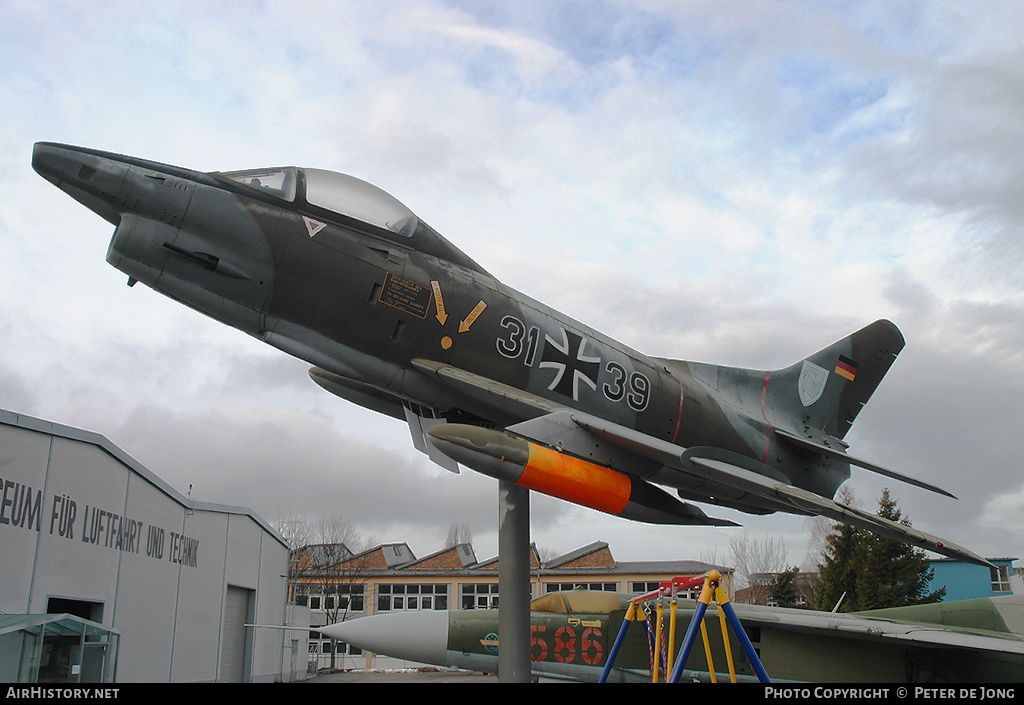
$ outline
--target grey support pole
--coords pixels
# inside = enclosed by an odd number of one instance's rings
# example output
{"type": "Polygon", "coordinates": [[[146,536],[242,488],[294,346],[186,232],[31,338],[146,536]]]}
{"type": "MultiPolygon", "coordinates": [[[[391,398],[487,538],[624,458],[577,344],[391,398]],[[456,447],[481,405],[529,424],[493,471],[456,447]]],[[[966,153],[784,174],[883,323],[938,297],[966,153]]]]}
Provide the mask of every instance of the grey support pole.
{"type": "Polygon", "coordinates": [[[529,490],[506,481],[499,481],[499,602],[498,629],[499,635],[498,680],[503,683],[525,683],[531,680],[530,655],[530,519],[529,490]]]}

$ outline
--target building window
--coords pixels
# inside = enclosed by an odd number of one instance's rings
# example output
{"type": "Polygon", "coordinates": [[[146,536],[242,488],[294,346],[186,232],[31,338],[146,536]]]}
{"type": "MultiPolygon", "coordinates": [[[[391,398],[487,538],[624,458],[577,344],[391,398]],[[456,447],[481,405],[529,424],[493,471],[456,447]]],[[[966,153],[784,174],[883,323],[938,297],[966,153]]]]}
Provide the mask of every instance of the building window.
{"type": "Polygon", "coordinates": [[[353,612],[362,612],[364,609],[364,585],[340,584],[332,587],[337,595],[338,605],[338,609],[342,611],[353,612]]]}
{"type": "Polygon", "coordinates": [[[443,610],[448,609],[448,584],[382,584],[377,586],[377,612],[398,611],[443,610]]]}
{"type": "Polygon", "coordinates": [[[328,585],[325,592],[320,586],[301,586],[300,593],[296,597],[296,604],[309,606],[310,610],[323,610],[331,612],[337,610],[343,612],[362,612],[364,608],[364,586],[349,584],[328,585]]]}
{"type": "MultiPolygon", "coordinates": [[[[308,643],[308,652],[312,655],[324,655],[329,656],[332,651],[332,645],[330,640],[325,638],[319,632],[313,632],[308,643]]],[[[358,647],[350,645],[345,642],[337,641],[334,645],[334,653],[337,655],[344,655],[355,656],[362,655],[363,651],[358,647]]]]}
{"type": "Polygon", "coordinates": [[[461,586],[461,609],[486,609],[498,607],[498,584],[466,584],[461,586]]]}
{"type": "Polygon", "coordinates": [[[992,588],[993,592],[1000,593],[1009,593],[1011,590],[1009,582],[1009,575],[1008,566],[1003,565],[990,568],[990,573],[992,588]]]}
{"type": "Polygon", "coordinates": [[[582,589],[594,591],[604,591],[613,592],[617,591],[618,583],[612,582],[578,583],[545,583],[545,592],[569,591],[575,589],[582,589]]]}

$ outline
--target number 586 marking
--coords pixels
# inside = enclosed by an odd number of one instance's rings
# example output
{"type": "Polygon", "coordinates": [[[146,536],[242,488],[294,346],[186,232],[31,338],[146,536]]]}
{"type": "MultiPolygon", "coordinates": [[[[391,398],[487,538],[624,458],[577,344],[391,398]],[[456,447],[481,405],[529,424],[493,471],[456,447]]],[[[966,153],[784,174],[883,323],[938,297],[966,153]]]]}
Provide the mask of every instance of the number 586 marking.
{"type": "Polygon", "coordinates": [[[548,660],[549,656],[561,663],[573,663],[578,655],[586,665],[599,665],[604,657],[604,637],[600,627],[586,627],[579,636],[572,626],[562,626],[555,629],[553,645],[551,644],[546,625],[531,625],[531,660],[535,662],[548,660]]]}

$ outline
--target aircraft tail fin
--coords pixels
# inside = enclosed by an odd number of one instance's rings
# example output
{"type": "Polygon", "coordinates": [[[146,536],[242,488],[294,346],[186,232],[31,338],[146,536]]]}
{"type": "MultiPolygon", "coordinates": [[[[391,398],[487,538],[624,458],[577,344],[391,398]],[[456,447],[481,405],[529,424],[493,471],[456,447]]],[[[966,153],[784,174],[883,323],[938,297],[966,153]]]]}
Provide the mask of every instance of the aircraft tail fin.
{"type": "Polygon", "coordinates": [[[813,354],[789,367],[772,373],[771,386],[774,391],[775,414],[798,419],[801,426],[819,429],[840,440],[845,437],[861,409],[867,402],[905,345],[903,335],[894,324],[886,320],[879,320],[813,354]]]}

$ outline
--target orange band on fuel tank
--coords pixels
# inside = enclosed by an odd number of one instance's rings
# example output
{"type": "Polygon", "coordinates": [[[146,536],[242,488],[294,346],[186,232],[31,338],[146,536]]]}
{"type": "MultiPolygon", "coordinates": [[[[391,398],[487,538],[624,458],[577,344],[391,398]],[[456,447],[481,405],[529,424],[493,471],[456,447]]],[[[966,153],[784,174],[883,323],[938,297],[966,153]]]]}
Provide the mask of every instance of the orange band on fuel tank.
{"type": "Polygon", "coordinates": [[[521,476],[514,484],[533,490],[615,515],[619,514],[627,505],[631,492],[631,484],[628,476],[608,468],[529,443],[529,460],[521,476]]]}

